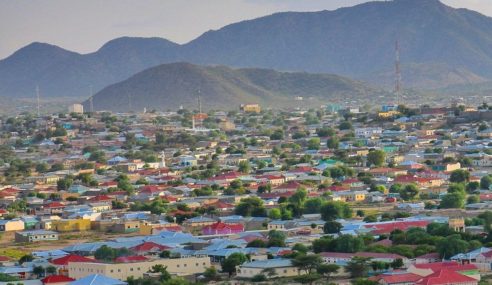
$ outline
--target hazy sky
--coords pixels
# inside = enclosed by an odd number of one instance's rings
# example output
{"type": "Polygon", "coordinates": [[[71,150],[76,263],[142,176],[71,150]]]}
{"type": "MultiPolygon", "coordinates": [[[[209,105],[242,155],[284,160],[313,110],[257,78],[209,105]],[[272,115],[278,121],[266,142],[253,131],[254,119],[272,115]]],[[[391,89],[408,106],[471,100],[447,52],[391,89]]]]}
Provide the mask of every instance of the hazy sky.
{"type": "MultiPolygon", "coordinates": [[[[282,11],[305,11],[330,10],[365,2],[368,0],[0,0],[0,59],[6,57],[19,48],[35,41],[51,43],[67,49],[83,53],[95,51],[104,43],[116,37],[124,36],[161,37],[180,43],[188,42],[208,30],[217,29],[225,25],[239,21],[258,17],[282,11]]],[[[492,0],[441,0],[452,7],[463,7],[475,10],[492,17],[492,0]]]]}

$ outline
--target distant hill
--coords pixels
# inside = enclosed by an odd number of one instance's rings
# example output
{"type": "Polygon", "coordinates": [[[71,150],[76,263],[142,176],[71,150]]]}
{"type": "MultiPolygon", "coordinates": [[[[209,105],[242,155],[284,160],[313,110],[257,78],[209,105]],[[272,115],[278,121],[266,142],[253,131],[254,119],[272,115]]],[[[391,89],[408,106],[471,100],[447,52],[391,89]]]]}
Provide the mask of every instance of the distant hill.
{"type": "MultiPolygon", "coordinates": [[[[187,63],[174,63],[162,65],[148,69],[137,74],[126,80],[107,87],[96,94],[93,99],[94,110],[102,110],[121,111],[151,109],[164,110],[175,109],[181,106],[192,109],[197,109],[197,97],[201,96],[204,110],[223,108],[228,109],[236,108],[242,103],[258,103],[270,107],[294,107],[303,105],[312,106],[331,101],[344,102],[348,100],[362,100],[377,96],[385,96],[387,93],[371,88],[360,82],[335,75],[323,74],[295,73],[278,72],[273,70],[263,69],[234,69],[223,66],[199,66],[187,63]],[[296,101],[297,96],[303,96],[303,101],[296,101]]],[[[83,105],[88,111],[90,106],[87,100],[83,105]]]]}
{"type": "Polygon", "coordinates": [[[492,79],[492,19],[473,11],[448,7],[437,0],[395,0],[372,2],[332,11],[279,13],[257,19],[235,23],[214,31],[209,31],[185,45],[179,45],[160,38],[122,38],[111,41],[95,53],[83,55],[67,51],[51,45],[37,43],[27,46],[0,62],[0,96],[32,96],[35,84],[39,84],[44,96],[75,96],[88,95],[88,86],[93,85],[95,90],[125,79],[138,72],[150,67],[165,63],[183,61],[206,65],[224,65],[236,67],[257,67],[288,71],[299,71],[337,74],[367,81],[389,87],[393,85],[394,47],[396,39],[400,41],[403,80],[404,86],[424,89],[481,83],[492,79]]]}

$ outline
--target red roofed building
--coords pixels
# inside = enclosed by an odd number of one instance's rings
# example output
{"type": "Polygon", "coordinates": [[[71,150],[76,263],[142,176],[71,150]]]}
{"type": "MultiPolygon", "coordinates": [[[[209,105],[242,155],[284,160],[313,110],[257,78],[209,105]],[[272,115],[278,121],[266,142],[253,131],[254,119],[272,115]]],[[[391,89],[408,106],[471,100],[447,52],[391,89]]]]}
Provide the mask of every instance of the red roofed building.
{"type": "Polygon", "coordinates": [[[71,262],[97,262],[96,260],[78,255],[70,254],[63,257],[51,260],[50,263],[54,265],[58,269],[58,273],[61,275],[68,275],[68,264],[71,262]]]}
{"type": "Polygon", "coordinates": [[[370,277],[369,280],[379,282],[377,283],[388,285],[407,285],[414,284],[418,281],[422,279],[422,277],[418,275],[411,273],[401,272],[403,273],[397,272],[395,273],[385,274],[381,274],[376,276],[370,277]]]}
{"type": "Polygon", "coordinates": [[[139,255],[143,255],[159,253],[163,251],[163,250],[167,250],[171,248],[169,247],[152,242],[145,242],[141,244],[134,247],[130,248],[135,254],[139,255]]]}
{"type": "Polygon", "coordinates": [[[405,231],[411,228],[421,228],[425,229],[429,223],[429,221],[396,221],[392,222],[378,223],[373,223],[365,225],[363,226],[370,229],[372,229],[371,234],[388,234],[392,232],[393,230],[398,229],[404,231],[405,231]]]}
{"type": "Polygon", "coordinates": [[[413,264],[408,267],[408,272],[409,272],[425,277],[435,273],[439,271],[444,270],[455,272],[462,274],[466,274],[467,276],[472,278],[476,280],[480,280],[480,274],[477,266],[473,264],[460,264],[457,262],[451,261],[453,262],[439,262],[423,264],[413,264]]]}
{"type": "Polygon", "coordinates": [[[294,192],[301,187],[303,185],[296,181],[289,181],[285,183],[284,183],[273,189],[272,188],[272,192],[277,192],[281,193],[290,192],[294,192]]]}
{"type": "Polygon", "coordinates": [[[68,284],[71,282],[75,281],[76,280],[67,276],[61,275],[50,275],[52,276],[48,276],[40,280],[43,284],[47,284],[62,285],[68,284]]]}
{"type": "Polygon", "coordinates": [[[207,235],[230,234],[239,233],[244,231],[244,225],[242,224],[237,224],[217,222],[213,224],[206,226],[202,229],[202,234],[207,235]]]}
{"type": "Polygon", "coordinates": [[[233,204],[226,203],[219,200],[217,201],[213,203],[205,204],[204,206],[208,207],[212,207],[219,211],[229,211],[235,208],[233,204]]]}
{"type": "Polygon", "coordinates": [[[414,284],[421,285],[478,285],[478,280],[451,270],[445,269],[440,269],[432,274],[423,278],[423,279],[414,284]]]}
{"type": "Polygon", "coordinates": [[[140,255],[136,255],[134,256],[125,256],[119,257],[114,260],[115,263],[126,263],[141,262],[146,261],[149,259],[145,257],[140,255]]]}

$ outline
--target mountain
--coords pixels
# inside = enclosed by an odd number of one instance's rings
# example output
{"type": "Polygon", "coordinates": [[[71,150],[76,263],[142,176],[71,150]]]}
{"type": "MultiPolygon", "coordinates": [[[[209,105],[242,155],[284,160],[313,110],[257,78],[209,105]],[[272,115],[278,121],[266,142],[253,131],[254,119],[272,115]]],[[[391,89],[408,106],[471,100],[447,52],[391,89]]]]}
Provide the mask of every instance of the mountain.
{"type": "MultiPolygon", "coordinates": [[[[335,75],[319,74],[278,72],[273,70],[253,68],[241,69],[234,69],[223,66],[200,66],[187,63],[173,63],[162,65],[145,70],[123,81],[107,87],[93,96],[93,110],[126,111],[130,110],[156,109],[161,110],[176,109],[181,106],[193,109],[197,109],[197,97],[201,95],[204,110],[223,108],[228,109],[237,108],[240,103],[259,103],[264,106],[275,107],[288,106],[292,107],[301,105],[313,106],[328,102],[344,102],[348,100],[367,100],[374,96],[384,96],[389,94],[372,88],[360,82],[335,75]],[[299,96],[303,97],[303,102],[295,99],[299,96]]],[[[84,106],[86,110],[90,109],[89,101],[85,101],[84,106]]]]}
{"type": "Polygon", "coordinates": [[[111,83],[119,81],[147,68],[174,58],[172,50],[176,49],[178,45],[172,42],[159,38],[133,38],[126,37],[113,40],[107,43],[96,52],[84,55],[68,51],[55,46],[43,43],[34,43],[19,50],[9,57],[0,62],[0,96],[21,97],[33,97],[35,86],[39,84],[42,97],[61,96],[89,96],[90,86],[95,90],[101,89],[111,83]]]}
{"type": "Polygon", "coordinates": [[[330,11],[308,12],[285,12],[228,25],[218,30],[209,31],[187,44],[179,45],[160,38],[122,38],[111,41],[94,53],[82,55],[49,45],[36,43],[22,49],[0,62],[0,96],[32,96],[35,84],[39,85],[44,96],[88,96],[89,84],[98,90],[110,84],[123,80],[140,71],[159,64],[183,61],[206,65],[225,65],[235,67],[257,67],[288,71],[299,71],[319,73],[332,73],[363,80],[389,87],[393,84],[393,76],[396,40],[400,42],[403,82],[405,87],[429,89],[466,84],[482,83],[492,79],[492,19],[473,11],[448,7],[437,0],[395,0],[370,2],[352,7],[330,11]]]}

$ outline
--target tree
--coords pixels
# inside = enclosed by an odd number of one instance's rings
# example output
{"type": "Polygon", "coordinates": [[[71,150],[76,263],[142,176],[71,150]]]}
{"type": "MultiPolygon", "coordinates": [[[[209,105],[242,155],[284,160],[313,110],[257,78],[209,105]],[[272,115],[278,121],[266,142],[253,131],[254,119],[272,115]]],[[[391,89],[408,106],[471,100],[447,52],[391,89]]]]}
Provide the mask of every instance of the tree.
{"type": "Polygon", "coordinates": [[[344,202],[335,201],[331,201],[326,203],[321,207],[321,215],[323,220],[327,221],[334,220],[340,218],[350,218],[353,214],[352,210],[348,204],[344,202]]]}
{"type": "Polygon", "coordinates": [[[55,274],[56,274],[57,270],[57,268],[53,266],[49,265],[51,266],[46,267],[46,271],[47,273],[52,275],[55,274]]]}
{"type": "Polygon", "coordinates": [[[415,199],[419,193],[419,188],[414,184],[409,184],[404,186],[400,193],[400,197],[406,201],[415,199]]]}
{"type": "Polygon", "coordinates": [[[274,246],[279,247],[283,247],[285,246],[286,234],[282,232],[275,230],[270,230],[268,234],[268,247],[274,246]]]}
{"type": "Polygon", "coordinates": [[[242,253],[232,253],[232,254],[222,261],[221,265],[223,271],[228,273],[230,278],[236,271],[236,266],[240,265],[245,262],[247,261],[247,257],[242,253]]]}
{"type": "Polygon", "coordinates": [[[335,241],[335,246],[334,250],[337,252],[354,253],[362,250],[364,246],[364,241],[362,237],[360,236],[354,236],[350,235],[346,234],[348,235],[342,235],[338,237],[335,241]]]}
{"type": "Polygon", "coordinates": [[[220,277],[218,273],[216,268],[213,265],[212,267],[206,268],[205,272],[203,274],[206,280],[209,281],[216,281],[220,280],[220,277]]]}
{"type": "Polygon", "coordinates": [[[311,274],[308,274],[296,276],[293,280],[302,284],[311,284],[317,280],[321,278],[321,277],[319,274],[315,273],[311,274]]]}
{"type": "Polygon", "coordinates": [[[467,199],[467,204],[472,204],[481,202],[480,201],[480,196],[478,195],[470,195],[467,199]]]}
{"type": "Polygon", "coordinates": [[[240,200],[239,204],[235,207],[235,213],[238,215],[246,216],[247,217],[251,216],[258,217],[263,217],[267,216],[265,207],[263,205],[263,200],[257,197],[247,197],[249,198],[244,198],[240,200]]]}
{"type": "Polygon", "coordinates": [[[38,278],[44,275],[45,271],[45,269],[41,266],[34,266],[32,270],[33,274],[35,274],[38,278]]]}
{"type": "Polygon", "coordinates": [[[308,247],[303,244],[297,243],[292,247],[292,250],[305,254],[309,251],[308,247]]]}
{"type": "Polygon", "coordinates": [[[246,160],[244,161],[239,162],[238,169],[241,172],[246,174],[250,172],[251,168],[249,161],[246,160]]]}
{"type": "Polygon", "coordinates": [[[492,175],[485,175],[487,176],[483,176],[480,180],[480,188],[483,189],[489,189],[492,184],[492,175]]]}
{"type": "Polygon", "coordinates": [[[339,142],[338,138],[334,137],[330,137],[327,141],[327,147],[331,149],[338,149],[339,147],[339,142]]]}
{"type": "Polygon", "coordinates": [[[334,221],[327,221],[324,226],[323,229],[324,233],[327,234],[335,234],[339,233],[342,228],[343,227],[341,223],[334,221]]]}
{"type": "Polygon", "coordinates": [[[439,254],[441,258],[449,258],[459,253],[467,252],[469,247],[468,243],[466,241],[462,240],[460,235],[458,234],[453,234],[439,241],[438,242],[436,246],[437,251],[439,254]]]}
{"type": "Polygon", "coordinates": [[[153,273],[159,273],[161,274],[159,278],[160,281],[167,281],[171,279],[172,278],[170,273],[167,270],[167,266],[165,266],[161,264],[157,264],[152,266],[150,271],[153,273]]]}
{"type": "Polygon", "coordinates": [[[323,260],[322,259],[319,255],[315,254],[299,254],[299,255],[295,257],[292,261],[292,265],[296,267],[301,271],[305,271],[306,274],[311,274],[318,266],[322,264],[323,260]]]}
{"type": "Polygon", "coordinates": [[[400,258],[396,258],[398,259],[394,259],[391,263],[390,266],[394,269],[402,268],[404,265],[403,260],[400,258]]]}
{"type": "Polygon", "coordinates": [[[34,256],[30,254],[28,254],[23,256],[19,259],[19,263],[22,264],[26,262],[30,262],[34,260],[34,256]]]}
{"type": "Polygon", "coordinates": [[[270,219],[274,220],[278,220],[281,219],[282,215],[281,210],[277,208],[274,208],[270,210],[268,215],[270,219]]]}
{"type": "Polygon", "coordinates": [[[331,278],[329,277],[333,274],[335,274],[339,271],[340,267],[339,265],[333,264],[320,264],[317,268],[317,273],[322,275],[326,277],[327,278],[331,278]]]}
{"type": "Polygon", "coordinates": [[[383,165],[385,161],[385,156],[386,158],[385,152],[381,150],[372,150],[374,151],[370,151],[367,156],[367,162],[369,166],[372,165],[378,166],[378,167],[383,165]]]}
{"type": "Polygon", "coordinates": [[[318,197],[314,197],[316,198],[312,198],[306,199],[305,203],[304,201],[303,213],[305,214],[309,214],[320,213],[321,208],[324,202],[324,200],[318,197]]]}
{"type": "Polygon", "coordinates": [[[364,222],[369,223],[377,222],[377,220],[378,220],[376,215],[368,215],[370,216],[366,216],[363,220],[364,222]]]}
{"type": "Polygon", "coordinates": [[[468,182],[468,181],[470,177],[470,173],[466,170],[461,169],[457,169],[457,170],[452,171],[450,177],[450,182],[457,183],[459,183],[468,182]]]}
{"type": "Polygon", "coordinates": [[[459,194],[460,193],[450,193],[452,194],[447,194],[443,197],[439,206],[444,209],[453,208],[463,208],[465,204],[464,196],[459,194]]]}
{"type": "Polygon", "coordinates": [[[259,239],[256,239],[251,241],[245,246],[248,248],[252,247],[255,248],[265,248],[267,247],[267,243],[263,240],[259,239]]]}
{"type": "Polygon", "coordinates": [[[307,144],[307,148],[310,150],[318,150],[320,146],[320,139],[318,138],[313,138],[309,139],[309,140],[307,144]]]}
{"type": "Polygon", "coordinates": [[[352,278],[357,278],[366,277],[368,273],[369,269],[369,266],[370,258],[359,257],[357,256],[351,259],[347,264],[345,268],[345,270],[349,273],[352,278]]]}
{"type": "Polygon", "coordinates": [[[347,130],[352,129],[352,123],[351,125],[350,121],[343,121],[343,122],[339,124],[338,128],[340,129],[338,130],[347,130]]]}
{"type": "Polygon", "coordinates": [[[297,190],[292,196],[288,198],[288,201],[294,205],[299,209],[301,208],[303,204],[306,199],[307,195],[307,190],[301,187],[302,188],[297,189],[297,190]]]}
{"type": "Polygon", "coordinates": [[[359,278],[355,280],[350,284],[355,285],[378,285],[381,284],[376,281],[374,281],[362,278],[359,278]]]}
{"type": "Polygon", "coordinates": [[[68,176],[57,181],[57,189],[60,190],[67,190],[71,187],[73,183],[73,179],[69,178],[68,176]]]}

